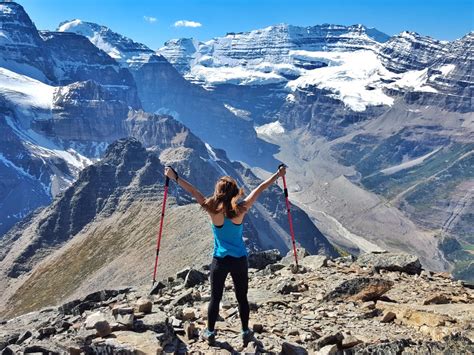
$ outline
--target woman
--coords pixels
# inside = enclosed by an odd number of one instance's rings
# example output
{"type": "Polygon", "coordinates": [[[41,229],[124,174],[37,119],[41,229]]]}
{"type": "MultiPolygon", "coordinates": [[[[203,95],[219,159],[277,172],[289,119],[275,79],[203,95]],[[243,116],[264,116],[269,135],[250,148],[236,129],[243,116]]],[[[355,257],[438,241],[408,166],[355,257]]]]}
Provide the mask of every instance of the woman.
{"type": "Polygon", "coordinates": [[[215,324],[217,320],[226,277],[229,272],[233,280],[242,326],[242,337],[245,346],[254,336],[248,326],[249,320],[249,306],[247,298],[248,282],[248,274],[247,253],[242,235],[243,231],[243,221],[246,214],[255,202],[261,193],[280,177],[284,176],[286,172],[285,167],[281,166],[277,172],[263,182],[241,201],[238,200],[243,196],[243,189],[238,188],[236,181],[229,176],[222,177],[217,181],[213,195],[207,198],[191,184],[178,176],[172,168],[165,168],[165,175],[176,182],[184,189],[191,194],[209,215],[214,238],[214,250],[210,273],[211,289],[211,297],[208,309],[208,317],[207,328],[200,336],[211,344],[215,342],[215,324]]]}

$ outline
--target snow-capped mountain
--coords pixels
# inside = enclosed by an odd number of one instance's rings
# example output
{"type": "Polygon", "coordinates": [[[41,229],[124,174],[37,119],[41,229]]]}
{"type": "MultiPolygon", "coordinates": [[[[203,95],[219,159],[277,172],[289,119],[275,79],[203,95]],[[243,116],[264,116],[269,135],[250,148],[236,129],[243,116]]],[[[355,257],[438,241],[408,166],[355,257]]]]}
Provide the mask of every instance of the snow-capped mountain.
{"type": "Polygon", "coordinates": [[[49,203],[53,197],[60,193],[76,179],[80,171],[103,153],[108,143],[124,135],[121,121],[126,119],[129,108],[141,108],[133,77],[127,69],[122,69],[117,62],[93,45],[85,37],[68,33],[38,32],[21,5],[10,2],[1,2],[0,7],[1,44],[0,51],[2,61],[0,71],[0,99],[2,106],[0,113],[0,123],[2,127],[0,146],[0,172],[2,179],[0,186],[0,236],[14,224],[38,207],[49,203]]]}
{"type": "Polygon", "coordinates": [[[135,79],[139,97],[144,109],[149,112],[170,114],[185,124],[202,139],[217,147],[224,148],[232,158],[244,160],[254,163],[275,164],[276,162],[270,155],[275,151],[269,144],[258,139],[251,122],[241,118],[199,86],[192,84],[185,80],[165,58],[143,45],[114,32],[106,27],[92,23],[74,20],[60,24],[59,30],[84,35],[100,49],[106,52],[120,62],[121,66],[129,69],[135,79]],[[234,137],[229,139],[231,133],[234,137]]]}
{"type": "Polygon", "coordinates": [[[447,52],[447,42],[440,41],[426,36],[422,36],[415,32],[405,31],[392,37],[380,47],[378,54],[385,67],[390,70],[397,73],[405,72],[411,70],[420,70],[425,68],[434,62],[438,58],[447,52]]]}
{"type": "Polygon", "coordinates": [[[221,157],[219,148],[225,148],[230,158],[242,160],[263,177],[281,161],[289,165],[288,177],[292,199],[307,211],[334,243],[352,252],[385,249],[402,250],[418,254],[425,265],[433,269],[455,268],[456,276],[463,277],[469,273],[471,254],[463,249],[472,247],[473,172],[472,167],[474,128],[472,97],[473,79],[473,32],[453,42],[440,41],[411,32],[404,32],[392,37],[360,25],[349,26],[325,25],[306,27],[278,25],[243,33],[232,33],[204,42],[193,39],[170,40],[156,52],[103,26],[78,20],[63,22],[57,32],[37,31],[21,6],[13,3],[1,3],[2,33],[0,52],[4,61],[0,73],[1,110],[0,173],[7,178],[0,183],[0,211],[8,226],[70,184],[82,168],[101,156],[108,144],[122,136],[136,136],[147,148],[160,149],[190,140],[191,135],[177,134],[157,148],[153,142],[167,133],[162,114],[169,114],[189,127],[204,143],[190,151],[180,146],[178,156],[199,158],[196,152],[217,169],[216,161],[205,156],[221,157]],[[151,119],[139,109],[158,115],[151,119]],[[29,193],[30,189],[37,192],[35,199],[29,193]],[[19,191],[14,199],[10,191],[19,191]]]}

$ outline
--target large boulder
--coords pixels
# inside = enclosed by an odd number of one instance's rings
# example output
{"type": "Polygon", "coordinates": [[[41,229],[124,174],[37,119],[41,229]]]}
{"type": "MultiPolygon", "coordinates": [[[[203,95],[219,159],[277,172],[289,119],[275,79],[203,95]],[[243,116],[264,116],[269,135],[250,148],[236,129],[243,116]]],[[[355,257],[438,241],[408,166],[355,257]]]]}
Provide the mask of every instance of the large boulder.
{"type": "Polygon", "coordinates": [[[260,270],[271,264],[274,264],[278,262],[282,259],[280,252],[276,249],[269,250],[261,251],[249,254],[248,259],[248,266],[251,268],[258,269],[260,270]]]}
{"type": "Polygon", "coordinates": [[[377,278],[359,277],[343,281],[325,295],[324,299],[328,301],[340,298],[350,298],[353,300],[367,302],[365,301],[377,300],[393,286],[393,281],[377,278]]]}
{"type": "MultiPolygon", "coordinates": [[[[288,265],[292,264],[295,262],[294,257],[294,253],[293,249],[290,249],[286,255],[282,259],[280,262],[281,264],[288,265]]],[[[301,247],[300,247],[296,249],[297,259],[298,257],[298,262],[301,263],[302,259],[310,255],[307,250],[301,247]]]]}
{"type": "Polygon", "coordinates": [[[404,272],[410,274],[421,274],[422,267],[418,257],[410,254],[402,253],[368,253],[360,256],[357,260],[357,264],[361,266],[373,266],[377,270],[397,271],[404,272]]]}

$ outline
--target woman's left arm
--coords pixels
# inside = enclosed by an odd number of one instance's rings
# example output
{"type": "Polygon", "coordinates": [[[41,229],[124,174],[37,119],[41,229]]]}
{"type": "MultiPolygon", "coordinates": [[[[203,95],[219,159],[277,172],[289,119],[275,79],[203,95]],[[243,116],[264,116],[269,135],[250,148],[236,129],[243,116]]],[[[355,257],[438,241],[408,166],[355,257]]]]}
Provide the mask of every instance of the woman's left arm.
{"type": "Polygon", "coordinates": [[[203,204],[205,200],[205,196],[196,188],[190,183],[181,177],[178,178],[177,174],[170,168],[166,166],[165,171],[165,176],[166,176],[173,180],[177,182],[179,186],[180,186],[194,197],[199,204],[201,205],[203,204]]]}

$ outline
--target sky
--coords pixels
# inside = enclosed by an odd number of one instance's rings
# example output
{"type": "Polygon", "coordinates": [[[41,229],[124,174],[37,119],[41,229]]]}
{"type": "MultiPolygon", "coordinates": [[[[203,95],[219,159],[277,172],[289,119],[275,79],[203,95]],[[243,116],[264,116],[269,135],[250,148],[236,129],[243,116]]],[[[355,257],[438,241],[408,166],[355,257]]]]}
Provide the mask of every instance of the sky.
{"type": "Polygon", "coordinates": [[[474,29],[474,0],[277,0],[17,0],[24,8],[39,29],[55,30],[60,22],[76,18],[104,25],[119,33],[145,44],[154,49],[160,48],[167,39],[186,37],[193,37],[203,41],[232,32],[248,31],[280,23],[305,26],[327,23],[346,25],[361,24],[375,28],[390,35],[396,34],[406,30],[413,31],[442,40],[453,40],[461,37],[474,29]]]}

